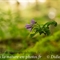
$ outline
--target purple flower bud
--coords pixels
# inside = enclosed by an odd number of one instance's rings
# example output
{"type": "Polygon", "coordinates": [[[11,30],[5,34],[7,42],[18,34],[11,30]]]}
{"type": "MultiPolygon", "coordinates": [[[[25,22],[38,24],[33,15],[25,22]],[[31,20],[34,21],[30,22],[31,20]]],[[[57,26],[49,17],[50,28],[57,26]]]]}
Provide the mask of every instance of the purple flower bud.
{"type": "Polygon", "coordinates": [[[33,25],[37,22],[35,20],[31,20],[31,24],[33,25]]]}
{"type": "Polygon", "coordinates": [[[26,26],[27,29],[31,28],[31,26],[32,25],[28,24],[26,26]]]}
{"type": "Polygon", "coordinates": [[[27,29],[31,31],[32,30],[32,26],[29,24],[27,24],[26,26],[26,30],[27,29]]]}

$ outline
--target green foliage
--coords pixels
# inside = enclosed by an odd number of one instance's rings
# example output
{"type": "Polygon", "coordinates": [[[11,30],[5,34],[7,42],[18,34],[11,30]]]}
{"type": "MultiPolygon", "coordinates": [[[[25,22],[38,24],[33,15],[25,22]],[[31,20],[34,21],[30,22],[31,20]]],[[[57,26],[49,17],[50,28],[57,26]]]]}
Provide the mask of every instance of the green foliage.
{"type": "Polygon", "coordinates": [[[53,21],[49,21],[51,22],[48,22],[41,26],[40,25],[36,23],[36,25],[32,28],[35,29],[35,33],[31,34],[31,38],[32,37],[36,34],[39,33],[41,35],[43,33],[48,36],[49,34],[50,36],[50,30],[49,29],[50,25],[52,25],[57,26],[57,22],[53,21]]]}
{"type": "Polygon", "coordinates": [[[47,22],[47,23],[42,26],[44,27],[49,27],[51,25],[57,26],[57,22],[53,21],[49,21],[51,22],[47,22]]]}
{"type": "MultiPolygon", "coordinates": [[[[49,60],[45,57],[48,55],[54,54],[52,55],[56,54],[54,55],[59,54],[60,50],[60,43],[59,45],[60,41],[60,31],[59,31],[57,32],[51,36],[47,36],[47,37],[40,39],[42,40],[37,41],[35,45],[32,47],[26,48],[28,49],[23,50],[23,52],[19,54],[15,54],[14,56],[19,56],[20,57],[24,56],[26,58],[20,58],[16,59],[18,58],[12,58],[15,60],[23,60],[21,59],[26,60],[45,60],[43,59],[49,60]],[[27,56],[39,56],[40,55],[44,58],[37,59],[39,58],[34,58],[36,59],[32,58],[28,58],[27,56]]],[[[11,57],[10,60],[12,59],[11,57]]],[[[49,59],[50,59],[50,58],[49,57],[49,59]]],[[[54,60],[54,59],[53,58],[53,60],[54,60]]]]}

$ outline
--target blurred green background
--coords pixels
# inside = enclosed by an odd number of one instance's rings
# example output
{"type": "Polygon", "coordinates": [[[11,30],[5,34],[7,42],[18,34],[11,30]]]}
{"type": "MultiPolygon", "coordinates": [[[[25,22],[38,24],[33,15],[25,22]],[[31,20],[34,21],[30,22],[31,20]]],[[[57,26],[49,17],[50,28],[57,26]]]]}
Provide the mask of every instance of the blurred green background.
{"type": "Polygon", "coordinates": [[[2,60],[6,59],[4,60],[58,60],[57,58],[55,59],[47,58],[48,54],[50,56],[54,54],[55,55],[60,55],[60,0],[0,0],[0,56],[3,55],[4,56],[11,56],[13,55],[14,57],[18,56],[20,57],[25,56],[25,57],[29,55],[30,56],[37,56],[41,55],[43,57],[38,59],[39,58],[35,58],[35,59],[33,58],[26,58],[28,59],[20,58],[1,58],[1,56],[0,59],[2,60]],[[57,23],[58,24],[57,27],[54,27],[50,28],[51,35],[49,36],[45,36],[44,38],[43,34],[41,35],[38,34],[32,38],[31,36],[30,38],[30,34],[31,32],[26,29],[25,26],[28,22],[29,24],[32,18],[33,19],[39,23],[41,25],[49,21],[55,20],[57,23]]]}

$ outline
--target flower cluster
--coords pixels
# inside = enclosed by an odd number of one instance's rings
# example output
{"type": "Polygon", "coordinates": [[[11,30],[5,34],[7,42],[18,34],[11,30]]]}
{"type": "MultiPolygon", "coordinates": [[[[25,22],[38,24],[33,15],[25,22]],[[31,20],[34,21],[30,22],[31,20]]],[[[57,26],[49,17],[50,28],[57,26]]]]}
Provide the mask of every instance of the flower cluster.
{"type": "Polygon", "coordinates": [[[36,21],[35,20],[31,20],[31,23],[26,25],[26,29],[30,30],[31,31],[34,25],[35,23],[36,25],[36,21]]]}
{"type": "Polygon", "coordinates": [[[42,26],[38,24],[35,20],[31,20],[30,24],[28,24],[26,25],[26,29],[30,30],[31,32],[34,27],[35,31],[34,29],[35,33],[31,35],[36,35],[34,34],[39,33],[41,35],[43,33],[46,35],[50,35],[50,33],[49,26],[52,25],[57,26],[57,22],[53,21],[48,22],[46,23],[42,26]]]}

